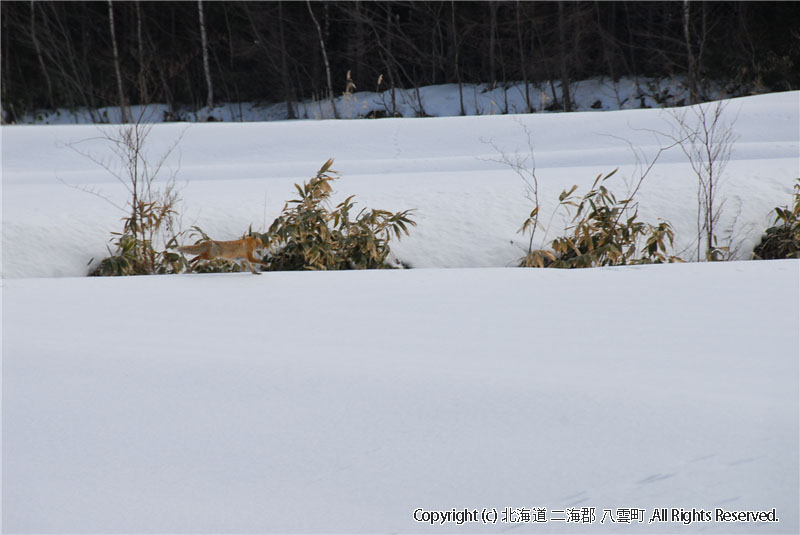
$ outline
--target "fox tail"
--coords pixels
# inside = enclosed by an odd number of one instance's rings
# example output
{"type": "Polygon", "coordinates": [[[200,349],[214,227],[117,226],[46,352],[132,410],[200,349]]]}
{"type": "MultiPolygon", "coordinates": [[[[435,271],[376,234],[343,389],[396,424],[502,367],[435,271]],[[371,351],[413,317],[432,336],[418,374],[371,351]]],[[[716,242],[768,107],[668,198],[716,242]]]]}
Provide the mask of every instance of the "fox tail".
{"type": "Polygon", "coordinates": [[[198,255],[204,253],[208,250],[210,246],[210,242],[205,242],[195,245],[188,245],[180,246],[177,248],[179,252],[189,254],[194,254],[198,255]]]}

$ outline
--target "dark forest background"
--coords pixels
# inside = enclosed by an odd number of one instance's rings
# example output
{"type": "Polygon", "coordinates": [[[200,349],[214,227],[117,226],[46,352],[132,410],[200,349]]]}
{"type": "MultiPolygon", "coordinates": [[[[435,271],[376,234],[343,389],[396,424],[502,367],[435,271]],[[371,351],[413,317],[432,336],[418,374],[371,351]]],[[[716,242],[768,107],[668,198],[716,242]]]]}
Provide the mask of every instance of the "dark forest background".
{"type": "MultiPolygon", "coordinates": [[[[219,102],[287,102],[287,117],[294,116],[293,101],[309,98],[325,99],[348,90],[373,90],[447,83],[497,83],[553,81],[555,85],[600,75],[614,79],[624,76],[662,77],[684,75],[693,101],[703,100],[705,83],[714,78],[741,88],[740,93],[800,89],[800,2],[465,2],[443,1],[397,2],[379,1],[162,2],[106,1],[91,2],[4,1],[0,4],[2,24],[2,104],[9,117],[38,108],[123,105],[157,102],[197,108],[219,102]]],[[[559,106],[570,110],[569,90],[558,93],[559,106]]]]}

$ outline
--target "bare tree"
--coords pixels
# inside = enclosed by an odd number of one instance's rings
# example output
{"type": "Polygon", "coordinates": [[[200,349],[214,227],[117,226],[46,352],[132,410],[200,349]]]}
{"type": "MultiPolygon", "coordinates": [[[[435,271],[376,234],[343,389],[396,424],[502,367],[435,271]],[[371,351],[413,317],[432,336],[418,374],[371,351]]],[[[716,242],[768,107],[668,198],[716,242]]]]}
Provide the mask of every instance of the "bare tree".
{"type": "Polygon", "coordinates": [[[160,180],[170,155],[176,150],[184,134],[185,129],[156,160],[148,158],[147,139],[154,124],[145,122],[146,110],[143,106],[137,117],[132,117],[130,124],[98,127],[99,136],[68,144],[69,148],[90,160],[110,173],[127,191],[128,197],[125,205],[119,205],[106,196],[93,190],[78,186],[71,187],[96,195],[125,213],[123,233],[114,233],[119,237],[118,248],[128,250],[127,254],[134,262],[133,270],[117,274],[152,274],[158,271],[164,255],[158,252],[155,247],[168,247],[168,243],[174,240],[176,233],[175,219],[177,215],[176,206],[179,200],[175,182],[177,169],[170,169],[166,180],[160,180]],[[107,146],[99,153],[82,149],[81,144],[99,142],[107,146]]]}
{"type": "Polygon", "coordinates": [[[149,94],[146,82],[145,83],[146,75],[145,77],[146,68],[144,58],[144,43],[142,35],[142,18],[140,2],[137,0],[135,3],[137,40],[137,48],[139,68],[137,77],[139,88],[139,95],[140,103],[145,104],[149,104],[149,94]]]}
{"type": "Polygon", "coordinates": [[[692,39],[690,29],[690,0],[684,0],[682,14],[683,31],[687,55],[687,78],[690,94],[690,104],[696,104],[700,101],[697,83],[698,73],[697,59],[694,53],[692,45],[692,39]]]}
{"type": "Polygon", "coordinates": [[[325,67],[327,81],[328,95],[331,107],[334,117],[338,119],[338,113],[335,104],[330,65],[321,27],[314,14],[311,5],[310,0],[306,0],[309,13],[317,30],[321,50],[325,67]]]}
{"type": "Polygon", "coordinates": [[[206,105],[212,109],[214,100],[213,93],[213,88],[209,64],[208,42],[204,15],[203,0],[198,0],[198,14],[201,36],[204,71],[207,89],[207,94],[206,105]]]}
{"type": "Polygon", "coordinates": [[[242,5],[257,45],[262,49],[273,70],[278,71],[283,91],[283,96],[287,106],[287,119],[296,119],[296,113],[294,107],[294,93],[291,73],[288,62],[289,59],[284,31],[285,22],[283,14],[283,1],[277,1],[278,17],[274,24],[278,27],[280,64],[278,65],[274,59],[275,53],[274,47],[269,46],[273,44],[262,34],[254,11],[250,7],[250,3],[242,2],[242,5]]]}
{"type": "Polygon", "coordinates": [[[108,13],[109,25],[111,37],[115,71],[117,83],[119,102],[122,120],[123,123],[128,122],[128,117],[126,103],[123,86],[118,48],[114,22],[114,16],[112,0],[108,0],[108,13]]]}
{"type": "MultiPolygon", "coordinates": [[[[385,67],[390,87],[391,106],[383,106],[392,117],[397,115],[396,83],[401,77],[413,85],[414,95],[408,103],[420,117],[426,115],[421,95],[419,78],[413,74],[417,71],[414,64],[410,64],[405,58],[412,57],[417,59],[417,65],[423,62],[428,55],[420,47],[413,34],[408,34],[398,22],[390,4],[385,4],[384,8],[385,12],[385,26],[380,26],[371,19],[364,18],[363,23],[368,24],[373,32],[379,55],[385,67]]],[[[401,97],[405,99],[407,93],[401,91],[401,97]]],[[[354,16],[362,16],[359,11],[355,11],[354,16]]]]}
{"type": "Polygon", "coordinates": [[[671,114],[674,124],[673,134],[668,136],[678,143],[686,156],[698,181],[697,197],[698,201],[697,220],[697,259],[716,260],[727,258],[729,252],[727,247],[718,245],[716,231],[724,202],[718,202],[718,195],[724,171],[730,157],[732,149],[737,137],[733,131],[731,124],[724,121],[722,116],[727,104],[722,100],[714,104],[696,105],[681,111],[673,110],[671,114]],[[705,244],[705,255],[701,250],[705,244]]]}
{"type": "Polygon", "coordinates": [[[30,34],[32,42],[33,42],[39,64],[46,82],[48,99],[47,103],[49,107],[52,107],[54,102],[52,85],[48,71],[45,65],[40,45],[36,35],[36,29],[35,6],[33,0],[30,1],[30,34]]]}
{"type": "Polygon", "coordinates": [[[93,88],[90,75],[91,67],[88,57],[84,54],[84,62],[82,66],[78,61],[80,57],[71,35],[68,22],[64,21],[63,11],[54,3],[40,3],[43,10],[47,10],[43,18],[43,26],[46,31],[47,41],[41,38],[42,49],[50,67],[54,66],[60,76],[55,78],[54,86],[57,94],[62,93],[68,104],[80,103],[87,108],[92,116],[96,118],[95,105],[95,92],[93,88]]]}
{"type": "Polygon", "coordinates": [[[489,82],[492,83],[497,80],[496,71],[496,55],[497,21],[497,12],[499,4],[496,2],[488,2],[489,14],[489,24],[488,29],[489,33],[488,40],[489,72],[489,82]]]}
{"type": "MultiPolygon", "coordinates": [[[[204,1],[156,3],[139,0],[125,3],[24,2],[0,2],[3,100],[8,111],[13,104],[21,114],[41,106],[95,108],[108,104],[124,106],[131,121],[131,103],[156,99],[175,105],[194,103],[200,107],[224,96],[246,101],[287,101],[287,117],[297,113],[297,102],[319,94],[328,117],[328,99],[342,93],[332,81],[349,70],[358,88],[374,87],[374,81],[382,73],[388,111],[391,91],[395,90],[398,110],[404,89],[447,83],[462,84],[519,80],[525,102],[519,111],[539,108],[534,82],[545,84],[554,107],[574,109],[574,81],[597,76],[685,76],[687,101],[696,102],[704,98],[704,82],[711,78],[736,82],[740,95],[750,90],[786,90],[798,87],[797,11],[788,3],[771,3],[766,10],[708,2],[515,2],[493,1],[367,2],[234,2],[221,5],[204,1]],[[260,35],[251,38],[251,17],[260,35]]],[[[649,91],[643,84],[639,97],[649,91]]]]}
{"type": "Polygon", "coordinates": [[[457,29],[456,25],[455,8],[455,4],[454,0],[451,0],[451,16],[452,26],[451,28],[455,58],[454,64],[455,70],[455,74],[459,91],[460,115],[465,115],[465,110],[463,100],[463,92],[461,74],[459,53],[460,49],[457,29]]]}
{"type": "Polygon", "coordinates": [[[564,12],[564,7],[565,1],[559,0],[558,5],[559,52],[560,64],[561,86],[562,101],[563,111],[568,112],[572,110],[572,106],[570,94],[570,86],[569,65],[567,48],[566,15],[564,12]]]}
{"type": "Polygon", "coordinates": [[[525,91],[526,110],[529,114],[532,110],[529,89],[529,84],[527,70],[527,61],[525,55],[525,48],[523,44],[523,39],[521,15],[520,0],[516,0],[516,24],[517,36],[520,58],[520,65],[525,91]]]}
{"type": "Polygon", "coordinates": [[[293,104],[294,96],[292,88],[291,77],[288,67],[288,56],[284,32],[283,5],[281,1],[278,1],[278,21],[280,48],[281,64],[281,76],[284,95],[287,105],[287,119],[293,119],[296,117],[293,104]]]}

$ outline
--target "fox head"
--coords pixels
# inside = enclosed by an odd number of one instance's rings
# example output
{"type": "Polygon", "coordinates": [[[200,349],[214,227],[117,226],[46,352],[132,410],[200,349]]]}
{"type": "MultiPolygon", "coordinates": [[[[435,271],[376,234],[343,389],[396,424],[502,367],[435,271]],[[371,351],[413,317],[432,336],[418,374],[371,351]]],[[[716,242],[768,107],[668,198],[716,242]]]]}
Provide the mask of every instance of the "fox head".
{"type": "Polygon", "coordinates": [[[245,237],[246,243],[254,249],[252,250],[260,250],[258,249],[265,250],[269,248],[265,243],[261,235],[251,234],[245,237]]]}

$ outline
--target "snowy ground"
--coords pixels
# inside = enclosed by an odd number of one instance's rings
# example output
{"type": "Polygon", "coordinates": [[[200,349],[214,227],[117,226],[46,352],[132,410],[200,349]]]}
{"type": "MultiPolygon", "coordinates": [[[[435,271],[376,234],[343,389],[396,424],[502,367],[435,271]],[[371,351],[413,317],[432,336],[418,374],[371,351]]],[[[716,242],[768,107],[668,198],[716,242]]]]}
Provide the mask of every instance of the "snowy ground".
{"type": "Polygon", "coordinates": [[[567,271],[507,269],[416,270],[369,272],[193,275],[116,279],[17,279],[5,280],[3,478],[4,528],[9,532],[458,532],[462,531],[672,533],[796,533],[798,528],[798,261],[773,261],[567,271]],[[731,511],[776,509],[780,523],[648,523],[656,507],[731,511]],[[594,524],[503,524],[505,507],[555,510],[595,507],[594,524]],[[435,526],[413,521],[415,510],[498,509],[499,523],[435,526]],[[601,524],[603,509],[645,508],[645,524],[601,524]]]}
{"type": "MultiPolygon", "coordinates": [[[[353,193],[360,205],[393,210],[417,208],[418,227],[394,248],[398,257],[419,269],[371,272],[191,275],[86,279],[90,259],[104,256],[109,231],[119,230],[122,213],[101,199],[66,185],[81,186],[124,203],[124,189],[99,168],[64,145],[97,136],[95,126],[3,126],[3,485],[3,532],[510,532],[723,533],[798,533],[800,261],[707,263],[566,271],[511,268],[525,239],[515,232],[531,208],[520,178],[497,160],[497,151],[529,153],[525,127],[532,133],[543,212],[549,215],[561,190],[578,183],[584,191],[597,174],[619,167],[618,192],[635,176],[635,160],[624,138],[650,156],[659,146],[649,130],[670,128],[661,109],[617,112],[419,119],[156,125],[148,138],[155,155],[184,131],[179,153],[169,163],[182,187],[183,228],[198,224],[215,239],[234,239],[249,227],[266,228],[292,193],[292,183],[308,178],[330,156],[340,172],[335,201],[353,193]],[[431,511],[486,511],[489,522],[430,524],[431,511]],[[720,513],[774,510],[779,522],[722,522],[720,513]],[[547,524],[517,522],[527,512],[544,509],[547,524]],[[617,519],[635,509],[644,521],[610,523],[606,509],[617,519]],[[560,521],[573,507],[588,523],[560,521]],[[666,522],[653,519],[659,509],[669,508],[666,522]]],[[[727,199],[720,228],[732,228],[743,259],[769,224],[772,208],[789,203],[793,180],[799,175],[800,109],[797,92],[731,100],[726,113],[739,137],[720,192],[727,199]]],[[[664,153],[638,196],[642,220],[669,219],[677,231],[678,250],[692,251],[697,187],[680,150],[664,153]]],[[[87,140],[80,148],[101,156],[104,143],[87,140]]],[[[551,234],[564,226],[556,215],[551,234]]]]}
{"type": "MultiPolygon", "coordinates": [[[[525,85],[521,83],[510,83],[506,85],[463,84],[460,97],[456,84],[426,86],[416,89],[403,89],[372,91],[359,91],[338,95],[334,100],[336,111],[335,115],[328,101],[307,100],[293,103],[295,115],[300,119],[357,119],[377,113],[381,116],[392,116],[393,112],[401,117],[444,117],[461,115],[463,102],[463,115],[494,115],[526,112],[527,106],[525,85]]],[[[657,79],[621,77],[617,82],[604,78],[595,78],[571,83],[570,90],[574,111],[618,110],[682,105],[689,101],[689,92],[683,77],[657,79]]],[[[196,122],[212,121],[241,122],[282,120],[287,118],[288,109],[286,103],[219,103],[212,108],[204,107],[198,110],[178,109],[170,111],[166,104],[158,104],[145,108],[136,105],[131,108],[134,118],[143,115],[150,121],[178,120],[196,122]]],[[[96,110],[84,108],[34,111],[17,118],[18,124],[83,124],[119,122],[122,114],[118,107],[105,107],[96,110]]],[[[549,83],[529,83],[527,93],[531,108],[534,112],[559,111],[556,100],[561,97],[561,83],[556,81],[552,87],[549,83]]],[[[702,90],[708,101],[740,96],[724,84],[714,82],[702,90]]],[[[739,86],[736,91],[747,91],[739,86]]]]}
{"type": "MultiPolygon", "coordinates": [[[[183,201],[181,228],[199,225],[214,239],[236,239],[250,227],[264,231],[295,192],[293,184],[307,179],[331,156],[342,177],[336,184],[335,203],[354,193],[359,206],[397,210],[416,208],[418,225],[410,236],[393,247],[399,258],[415,267],[498,267],[515,265],[528,241],[516,232],[532,209],[521,178],[500,160],[500,150],[512,158],[530,156],[529,131],[539,182],[542,221],[549,221],[562,190],[577,183],[584,193],[598,174],[621,168],[608,186],[622,199],[641,172],[629,143],[649,161],[666,142],[645,129],[669,132],[674,126],[666,109],[620,111],[381,120],[302,121],[247,123],[158,124],[147,139],[153,162],[183,134],[180,145],[166,165],[176,173],[183,201]]],[[[2,128],[4,216],[3,277],[80,276],[88,272],[87,262],[107,256],[108,232],[120,230],[123,212],[78,188],[89,189],[124,206],[127,192],[105,170],[66,146],[70,144],[103,160],[109,150],[95,125],[74,126],[15,126],[2,128]]],[[[718,190],[717,202],[723,203],[717,232],[720,241],[738,251],[737,258],[746,259],[772,220],[774,207],[790,203],[793,182],[800,174],[800,93],[792,92],[730,100],[723,117],[738,137],[718,190]]],[[[638,193],[640,219],[655,223],[660,218],[670,221],[676,232],[676,252],[689,260],[695,250],[697,182],[681,149],[674,148],[664,153],[638,193]]],[[[562,211],[556,213],[547,238],[554,239],[568,223],[562,211]]],[[[545,233],[539,232],[536,245],[544,245],[545,233]]]]}

